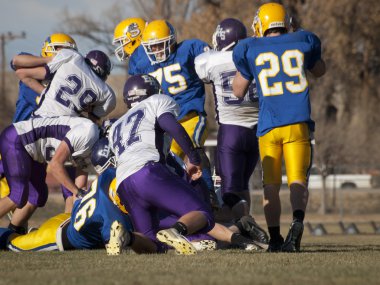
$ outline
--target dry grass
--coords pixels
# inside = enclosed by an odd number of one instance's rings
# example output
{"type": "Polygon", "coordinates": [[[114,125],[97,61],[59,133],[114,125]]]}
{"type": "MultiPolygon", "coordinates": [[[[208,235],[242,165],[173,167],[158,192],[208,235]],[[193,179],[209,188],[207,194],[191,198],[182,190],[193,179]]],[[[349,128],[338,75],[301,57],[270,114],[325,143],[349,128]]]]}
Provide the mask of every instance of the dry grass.
{"type": "Polygon", "coordinates": [[[43,253],[25,253],[19,254],[8,252],[1,252],[0,267],[0,284],[154,284],[240,284],[358,284],[378,284],[380,277],[378,260],[380,260],[380,240],[378,236],[370,235],[344,236],[306,237],[304,243],[304,252],[299,254],[248,252],[233,250],[222,250],[209,253],[201,253],[195,256],[177,256],[172,252],[165,255],[138,255],[128,252],[117,257],[107,257],[104,250],[90,251],[74,251],[62,253],[57,252],[43,253]]]}

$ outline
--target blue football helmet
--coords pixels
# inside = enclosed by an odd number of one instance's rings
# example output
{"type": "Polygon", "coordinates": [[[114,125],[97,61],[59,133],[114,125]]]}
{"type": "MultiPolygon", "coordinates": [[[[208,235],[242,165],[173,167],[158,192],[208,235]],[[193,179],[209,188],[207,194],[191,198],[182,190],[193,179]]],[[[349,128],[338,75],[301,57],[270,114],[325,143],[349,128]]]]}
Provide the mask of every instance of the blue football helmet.
{"type": "Polygon", "coordinates": [[[85,60],[86,62],[90,67],[101,79],[105,81],[110,73],[112,68],[112,65],[110,60],[108,56],[103,52],[99,50],[92,50],[85,56],[85,60]]]}
{"type": "Polygon", "coordinates": [[[220,22],[217,27],[213,35],[212,39],[213,45],[213,49],[217,51],[225,51],[232,50],[235,45],[241,40],[247,37],[247,32],[246,28],[242,22],[236,19],[232,18],[227,18],[220,22]]]}
{"type": "Polygon", "coordinates": [[[140,75],[135,75],[128,78],[124,85],[123,96],[125,104],[130,108],[134,107],[138,103],[155,94],[161,94],[161,87],[158,81],[153,76],[145,74],[140,75]]]}
{"type": "Polygon", "coordinates": [[[91,161],[96,171],[99,175],[106,169],[111,166],[112,167],[116,167],[116,160],[115,156],[111,150],[110,147],[108,138],[104,137],[97,141],[93,147],[92,153],[91,156],[91,161]]]}

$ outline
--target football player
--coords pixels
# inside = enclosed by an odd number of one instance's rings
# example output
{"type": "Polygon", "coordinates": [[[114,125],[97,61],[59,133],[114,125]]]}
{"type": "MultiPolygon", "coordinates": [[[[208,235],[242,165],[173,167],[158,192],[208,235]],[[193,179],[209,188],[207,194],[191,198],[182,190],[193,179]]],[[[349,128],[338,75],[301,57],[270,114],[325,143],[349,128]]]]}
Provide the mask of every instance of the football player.
{"type": "MultiPolygon", "coordinates": [[[[33,111],[37,108],[40,98],[41,93],[38,93],[31,89],[21,81],[19,83],[19,95],[16,104],[16,110],[13,118],[13,122],[16,122],[24,120],[29,119],[33,111]]],[[[55,55],[60,49],[64,48],[77,50],[77,45],[73,38],[66,34],[60,33],[55,33],[46,38],[41,51],[41,57],[51,57],[55,55]]],[[[15,67],[12,60],[11,64],[11,68],[16,70],[16,65],[15,67]]],[[[29,55],[26,53],[20,53],[20,55],[29,55]]]]}
{"type": "Polygon", "coordinates": [[[16,234],[12,230],[0,229],[0,248],[7,248],[13,251],[44,251],[80,249],[89,249],[104,248],[110,240],[111,227],[115,224],[120,224],[131,232],[132,226],[127,214],[120,211],[121,207],[116,206],[118,200],[116,196],[115,185],[115,169],[110,167],[101,174],[92,184],[90,189],[84,197],[75,201],[72,213],[63,213],[56,216],[43,223],[40,228],[25,235],[16,234]]]}
{"type": "Polygon", "coordinates": [[[112,125],[109,136],[110,143],[117,160],[117,192],[126,208],[131,215],[135,230],[150,238],[156,245],[158,250],[167,248],[157,240],[175,248],[179,254],[195,254],[196,250],[192,244],[182,236],[200,231],[206,233],[215,226],[210,207],[202,202],[192,187],[178,176],[169,171],[165,164],[163,144],[165,131],[176,140],[189,158],[187,165],[187,174],[194,180],[199,179],[202,174],[200,166],[200,157],[192,142],[182,126],[176,120],[178,106],[173,99],[168,96],[159,94],[161,89],[159,84],[155,78],[149,75],[137,75],[129,78],[126,82],[124,88],[124,99],[130,110],[112,125]],[[159,208],[180,217],[173,227],[165,230],[158,231],[159,220],[157,216],[159,208]]]}
{"type": "Polygon", "coordinates": [[[47,171],[51,172],[58,182],[64,186],[76,196],[83,194],[81,188],[86,186],[89,161],[92,146],[99,138],[99,128],[87,118],[61,116],[49,118],[32,118],[28,120],[12,124],[3,131],[0,137],[0,146],[5,176],[10,187],[10,194],[0,200],[0,218],[15,208],[21,209],[13,214],[10,226],[17,232],[22,232],[25,224],[37,207],[43,207],[47,201],[48,191],[45,181],[47,171]],[[75,181],[70,178],[64,166],[66,161],[71,162],[77,169],[75,181]],[[47,162],[49,168],[46,170],[47,162]]]}
{"type": "Polygon", "coordinates": [[[302,30],[292,33],[288,33],[290,26],[289,18],[284,7],[277,3],[268,3],[261,6],[258,10],[252,27],[256,36],[242,41],[233,49],[233,60],[237,68],[238,72],[233,81],[233,93],[240,98],[244,97],[251,82],[255,78],[259,97],[259,116],[257,134],[259,138],[259,147],[263,170],[264,198],[264,210],[270,235],[269,251],[286,251],[295,252],[300,251],[300,245],[304,227],[303,223],[308,197],[308,177],[312,156],[311,136],[314,130],[314,123],[311,118],[308,82],[306,78],[306,71],[309,70],[314,76],[319,77],[325,73],[325,64],[321,57],[321,42],[315,34],[302,30]],[[293,212],[293,219],[285,242],[280,233],[280,219],[281,207],[279,193],[281,183],[282,165],[282,157],[284,157],[290,193],[290,199],[293,212]]]}
{"type": "MultiPolygon", "coordinates": [[[[16,109],[13,118],[12,122],[17,122],[29,119],[32,113],[37,107],[40,100],[40,94],[31,89],[21,81],[19,83],[19,93],[18,98],[16,104],[16,109]]],[[[46,38],[41,51],[41,57],[49,57],[55,55],[59,49],[68,48],[77,50],[77,45],[73,38],[66,34],[60,33],[55,33],[46,38]]],[[[2,167],[2,163],[0,158],[1,192],[1,197],[6,197],[9,193],[9,188],[3,174],[2,167]]],[[[72,194],[66,189],[62,186],[62,191],[64,198],[66,202],[66,211],[70,210],[72,206],[72,194]]],[[[11,63],[11,68],[16,70],[16,67],[11,63]]],[[[20,55],[24,54],[24,55],[29,53],[20,53],[20,55]]],[[[45,85],[46,81],[42,84],[45,85]]],[[[72,172],[72,169],[68,170],[72,172]]]]}
{"type": "Polygon", "coordinates": [[[223,210],[227,207],[232,211],[232,219],[238,219],[250,213],[250,197],[248,183],[258,160],[258,145],[256,136],[256,132],[258,113],[258,99],[256,95],[256,90],[254,82],[244,98],[240,99],[234,96],[232,90],[232,80],[236,73],[236,69],[232,59],[232,50],[239,41],[247,37],[247,32],[245,26],[238,19],[228,18],[219,23],[213,35],[213,50],[197,56],[195,60],[195,68],[198,75],[204,82],[213,84],[215,103],[217,115],[216,118],[219,125],[217,144],[217,156],[218,172],[221,178],[221,191],[224,204],[223,210]]]}
{"type": "Polygon", "coordinates": [[[125,61],[131,57],[134,52],[139,46],[141,42],[143,32],[147,23],[141,18],[128,18],[123,20],[115,27],[114,31],[114,35],[112,44],[116,46],[115,50],[115,54],[119,61],[125,61]]]}
{"type": "MultiPolygon", "coordinates": [[[[140,74],[149,74],[157,79],[161,86],[164,94],[170,95],[180,107],[178,119],[190,137],[194,145],[198,148],[202,147],[207,136],[207,131],[206,114],[204,109],[205,97],[205,91],[203,82],[198,77],[194,68],[194,58],[205,51],[209,50],[208,44],[202,41],[195,39],[187,40],[177,43],[175,29],[170,23],[164,20],[156,20],[149,23],[146,27],[142,35],[141,44],[135,51],[130,58],[129,65],[129,74],[133,75],[140,74]]],[[[206,184],[206,188],[215,200],[215,194],[211,177],[210,164],[208,159],[203,150],[199,149],[202,160],[202,178],[206,184]]],[[[171,151],[183,160],[185,157],[185,153],[180,147],[177,141],[173,140],[171,148],[171,151]]]]}
{"type": "Polygon", "coordinates": [[[13,65],[17,67],[16,74],[20,80],[37,92],[44,90],[43,99],[34,113],[35,116],[45,117],[60,116],[79,116],[85,112],[95,121],[107,115],[115,108],[116,102],[116,96],[112,89],[105,82],[112,68],[111,63],[107,55],[101,51],[97,50],[92,50],[84,57],[73,49],[60,49],[54,57],[36,57],[28,55],[18,55],[13,60],[13,65]],[[45,79],[53,79],[46,90],[37,80],[43,80],[45,79]]]}

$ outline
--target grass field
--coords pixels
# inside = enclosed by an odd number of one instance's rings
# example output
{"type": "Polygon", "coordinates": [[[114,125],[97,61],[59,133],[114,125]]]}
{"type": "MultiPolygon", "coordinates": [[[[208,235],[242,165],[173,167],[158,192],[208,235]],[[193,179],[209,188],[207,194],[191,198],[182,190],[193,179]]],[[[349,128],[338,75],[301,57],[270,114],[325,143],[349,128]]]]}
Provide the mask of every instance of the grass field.
{"type": "MultiPolygon", "coordinates": [[[[17,253],[0,251],[0,285],[33,284],[126,284],[130,285],[157,284],[172,285],[205,284],[232,285],[249,284],[290,284],[294,285],[311,284],[380,284],[380,235],[375,235],[369,221],[374,221],[380,226],[377,203],[380,191],[374,193],[356,194],[345,207],[344,216],[338,213],[326,215],[319,215],[314,211],[310,211],[305,219],[314,226],[322,222],[329,234],[321,237],[312,236],[306,226],[302,248],[304,252],[295,254],[283,253],[247,252],[236,250],[221,250],[213,252],[200,253],[195,256],[176,256],[172,251],[165,255],[137,255],[129,251],[119,256],[106,256],[105,250],[34,253],[17,253]],[[355,222],[362,235],[343,235],[337,221],[342,221],[346,224],[355,222]],[[371,214],[359,214],[358,210],[366,207],[371,214]]],[[[37,211],[30,221],[30,226],[38,226],[48,218],[60,213],[63,209],[62,197],[58,194],[50,196],[46,207],[37,211]]],[[[286,236],[288,224],[292,217],[284,204],[282,234],[286,236]]],[[[265,221],[259,203],[254,206],[256,220],[264,227],[265,221]]],[[[4,217],[0,222],[0,226],[7,226],[9,222],[4,217]]]]}
{"type": "Polygon", "coordinates": [[[137,255],[129,251],[119,256],[106,256],[105,250],[38,253],[23,253],[1,252],[0,267],[0,284],[152,284],[179,284],[183,285],[190,284],[320,284],[379,284],[380,276],[380,236],[372,235],[357,235],[353,236],[335,235],[316,237],[305,235],[302,253],[281,253],[247,252],[236,250],[221,250],[213,252],[202,252],[195,256],[176,256],[172,251],[165,255],[137,255]]]}

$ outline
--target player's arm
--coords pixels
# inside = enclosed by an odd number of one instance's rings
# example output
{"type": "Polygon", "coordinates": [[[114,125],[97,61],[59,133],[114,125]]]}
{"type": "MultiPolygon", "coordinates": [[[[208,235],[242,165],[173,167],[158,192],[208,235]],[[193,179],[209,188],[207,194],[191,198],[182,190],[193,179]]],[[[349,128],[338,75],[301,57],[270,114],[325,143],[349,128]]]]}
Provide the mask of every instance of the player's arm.
{"type": "Polygon", "coordinates": [[[76,171],[75,185],[80,189],[86,189],[87,187],[87,185],[88,173],[84,171],[81,169],[77,168],[76,171]]]}
{"type": "Polygon", "coordinates": [[[31,68],[41,66],[43,66],[51,61],[55,57],[43,57],[35,56],[27,54],[20,54],[15,56],[12,60],[11,64],[14,69],[25,68],[31,68]]]}
{"type": "Polygon", "coordinates": [[[251,81],[248,80],[243,77],[240,72],[237,72],[234,78],[233,83],[233,93],[236,97],[241,98],[243,98],[247,92],[251,81]]]}
{"type": "Polygon", "coordinates": [[[40,81],[46,78],[47,72],[44,66],[37,66],[39,67],[29,68],[20,68],[15,71],[16,75],[19,79],[21,81],[27,86],[34,91],[40,95],[45,88],[41,83],[40,81]]]}
{"type": "Polygon", "coordinates": [[[174,139],[175,139],[178,144],[187,156],[189,160],[187,164],[187,171],[192,180],[196,180],[200,178],[202,174],[201,169],[201,159],[199,154],[197,150],[194,146],[190,138],[181,124],[178,122],[173,114],[169,112],[167,112],[160,115],[157,120],[160,127],[166,132],[174,139]]]}
{"type": "Polygon", "coordinates": [[[47,172],[52,174],[56,179],[60,183],[76,196],[79,191],[79,187],[76,186],[74,182],[70,177],[67,172],[64,166],[65,161],[69,158],[70,154],[71,154],[69,145],[63,140],[58,147],[53,157],[48,165],[47,172]]]}
{"type": "Polygon", "coordinates": [[[310,72],[316,77],[320,77],[324,75],[326,71],[326,65],[322,58],[321,59],[317,61],[313,67],[313,68],[310,69],[310,72]]]}
{"type": "Polygon", "coordinates": [[[116,106],[116,96],[114,92],[110,86],[107,92],[102,97],[106,99],[104,100],[100,100],[97,104],[93,106],[92,110],[88,113],[93,117],[91,117],[92,121],[95,118],[99,119],[104,117],[106,116],[114,110],[116,106]]]}

